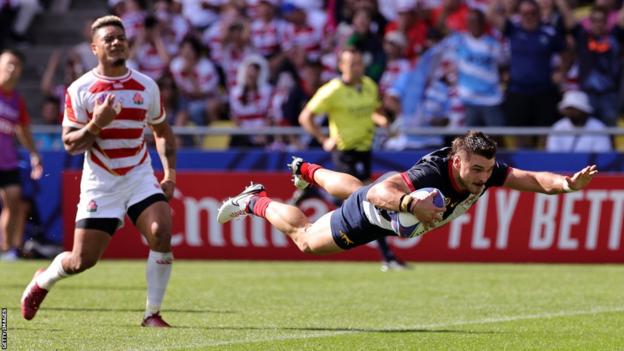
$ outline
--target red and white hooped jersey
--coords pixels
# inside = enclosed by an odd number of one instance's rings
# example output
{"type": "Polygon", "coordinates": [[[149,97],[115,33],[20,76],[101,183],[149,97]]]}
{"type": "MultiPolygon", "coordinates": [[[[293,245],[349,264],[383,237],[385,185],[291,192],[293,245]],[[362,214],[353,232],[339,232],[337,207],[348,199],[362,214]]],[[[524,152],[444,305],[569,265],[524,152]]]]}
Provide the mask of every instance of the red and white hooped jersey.
{"type": "Polygon", "coordinates": [[[117,102],[121,103],[122,108],[120,112],[110,124],[102,129],[91,148],[86,152],[85,161],[85,167],[97,174],[99,169],[115,175],[125,175],[136,167],[144,163],[150,164],[150,159],[144,139],[144,129],[148,123],[152,125],[162,123],[167,118],[161,103],[159,90],[155,82],[147,76],[130,68],[125,75],[118,77],[107,77],[97,74],[94,69],[85,74],[73,83],[68,88],[65,100],[65,111],[63,121],[63,127],[83,128],[92,118],[96,99],[103,100],[107,94],[113,94],[117,102]]]}

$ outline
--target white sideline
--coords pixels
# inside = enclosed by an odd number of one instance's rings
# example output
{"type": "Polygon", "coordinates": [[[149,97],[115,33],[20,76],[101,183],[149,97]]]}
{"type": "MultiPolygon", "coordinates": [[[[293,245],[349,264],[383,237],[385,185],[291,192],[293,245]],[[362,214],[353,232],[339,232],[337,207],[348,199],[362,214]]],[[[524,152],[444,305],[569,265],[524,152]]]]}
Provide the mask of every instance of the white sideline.
{"type": "MultiPolygon", "coordinates": [[[[433,329],[456,326],[476,324],[487,324],[514,321],[522,320],[541,319],[605,313],[620,312],[624,312],[624,306],[622,307],[598,307],[587,310],[568,311],[534,314],[486,318],[474,320],[463,320],[451,321],[443,323],[436,323],[406,326],[398,326],[390,328],[379,328],[380,331],[387,329],[388,331],[406,329],[433,329]]],[[[218,341],[203,343],[195,343],[173,348],[158,348],[148,347],[140,350],[185,350],[205,347],[235,345],[240,344],[248,344],[264,342],[290,340],[330,337],[345,334],[369,333],[367,331],[361,330],[342,330],[340,331],[324,331],[316,332],[304,335],[296,335],[266,338],[248,339],[241,339],[225,341],[218,341]]]]}

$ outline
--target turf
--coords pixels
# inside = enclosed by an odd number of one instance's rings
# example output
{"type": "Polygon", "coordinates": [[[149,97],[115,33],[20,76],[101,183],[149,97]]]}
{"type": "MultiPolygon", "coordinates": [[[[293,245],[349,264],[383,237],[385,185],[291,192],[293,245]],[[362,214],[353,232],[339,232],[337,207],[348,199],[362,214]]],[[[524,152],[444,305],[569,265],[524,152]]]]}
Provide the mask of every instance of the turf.
{"type": "Polygon", "coordinates": [[[144,261],[103,261],[90,271],[59,283],[48,296],[34,321],[22,320],[19,310],[19,297],[35,269],[48,262],[26,261],[0,264],[0,306],[8,309],[8,350],[623,350],[624,343],[624,266],[608,265],[497,265],[475,264],[413,264],[410,271],[382,273],[376,263],[264,262],[178,261],[175,265],[162,316],[176,328],[156,330],[140,327],[145,296],[144,261]]]}

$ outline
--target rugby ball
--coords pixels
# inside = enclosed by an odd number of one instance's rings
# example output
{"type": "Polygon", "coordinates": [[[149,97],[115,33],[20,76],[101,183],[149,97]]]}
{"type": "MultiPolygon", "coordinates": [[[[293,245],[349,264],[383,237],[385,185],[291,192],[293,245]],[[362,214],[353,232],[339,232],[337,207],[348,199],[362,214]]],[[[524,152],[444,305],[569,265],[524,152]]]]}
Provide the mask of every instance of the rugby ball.
{"type": "MultiPolygon", "coordinates": [[[[393,230],[401,237],[411,237],[414,232],[418,229],[420,222],[412,213],[406,212],[391,212],[390,215],[391,220],[390,222],[393,230]]],[[[437,207],[444,207],[444,197],[440,190],[432,187],[428,187],[415,190],[409,195],[417,199],[422,199],[429,195],[432,191],[437,190],[437,194],[433,199],[433,204],[437,207]]]]}

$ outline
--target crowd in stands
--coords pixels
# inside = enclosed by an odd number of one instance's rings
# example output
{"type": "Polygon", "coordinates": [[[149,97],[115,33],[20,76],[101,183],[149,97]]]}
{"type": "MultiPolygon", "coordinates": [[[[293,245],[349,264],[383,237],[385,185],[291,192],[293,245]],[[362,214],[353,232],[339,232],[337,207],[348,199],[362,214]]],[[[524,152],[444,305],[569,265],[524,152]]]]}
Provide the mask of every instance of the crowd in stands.
{"type": "MultiPolygon", "coordinates": [[[[296,0],[108,0],[110,12],[122,18],[131,44],[130,65],[158,81],[169,120],[173,126],[237,127],[243,130],[255,130],[269,126],[299,126],[298,116],[306,102],[322,84],[337,77],[337,54],[344,48],[353,47],[364,53],[367,75],[378,83],[384,109],[395,122],[375,143],[377,148],[410,149],[439,146],[444,142],[441,136],[412,136],[401,133],[407,128],[474,126],[510,126],[602,129],[619,125],[624,99],[620,82],[622,78],[622,40],[624,36],[624,14],[616,0],[597,0],[593,3],[572,3],[567,0],[296,0]],[[579,110],[585,118],[574,118],[579,110]]],[[[42,90],[46,96],[44,109],[62,108],[64,87],[96,63],[90,49],[90,23],[85,23],[85,41],[73,47],[68,54],[53,53],[42,80],[42,90]],[[64,68],[65,80],[56,86],[53,78],[57,68],[64,68]]],[[[234,135],[230,137],[179,137],[180,145],[192,147],[246,147],[294,150],[312,147],[314,141],[304,136],[264,136],[234,135]]],[[[613,147],[611,138],[598,142],[580,141],[570,143],[545,141],[534,138],[516,138],[507,146],[520,148],[542,146],[559,151],[608,151],[613,147]]],[[[0,17],[15,9],[20,0],[0,0],[0,17]]],[[[47,110],[44,123],[54,123],[53,113],[47,110]]]]}

